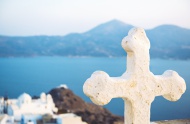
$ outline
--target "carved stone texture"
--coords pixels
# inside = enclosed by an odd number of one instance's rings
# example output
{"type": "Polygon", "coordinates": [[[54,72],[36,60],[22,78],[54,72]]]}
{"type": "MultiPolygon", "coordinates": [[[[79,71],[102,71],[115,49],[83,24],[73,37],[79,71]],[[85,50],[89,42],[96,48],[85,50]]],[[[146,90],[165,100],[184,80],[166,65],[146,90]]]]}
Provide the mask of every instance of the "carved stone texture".
{"type": "Polygon", "coordinates": [[[92,74],[90,78],[85,81],[83,88],[84,93],[96,104],[100,105],[104,105],[110,102],[111,99],[114,98],[119,97],[123,99],[125,103],[125,124],[150,124],[150,110],[151,104],[156,96],[160,96],[161,95],[168,100],[173,101],[177,101],[186,90],[186,86],[185,82],[183,78],[179,76],[177,72],[170,70],[165,71],[162,75],[154,75],[149,69],[149,65],[150,59],[149,55],[150,43],[143,28],[134,28],[129,31],[128,35],[123,39],[121,44],[123,48],[127,53],[127,69],[125,73],[120,77],[111,77],[106,73],[102,71],[97,71],[92,74]]]}

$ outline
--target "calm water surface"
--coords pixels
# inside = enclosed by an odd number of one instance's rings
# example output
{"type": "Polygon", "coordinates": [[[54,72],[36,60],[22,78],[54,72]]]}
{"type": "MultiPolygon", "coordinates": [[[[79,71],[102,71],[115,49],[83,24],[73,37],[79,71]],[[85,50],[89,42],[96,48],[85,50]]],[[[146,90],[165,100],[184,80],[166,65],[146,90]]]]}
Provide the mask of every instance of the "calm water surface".
{"type": "MultiPolygon", "coordinates": [[[[0,58],[0,96],[4,96],[6,93],[11,98],[17,98],[21,93],[25,92],[31,95],[38,95],[42,92],[47,92],[61,84],[67,84],[70,89],[76,94],[83,98],[85,101],[90,102],[89,98],[83,94],[82,87],[86,79],[89,78],[92,73],[97,70],[102,70],[106,72],[111,76],[120,76],[126,69],[126,58],[77,58],[55,57],[36,57],[34,58],[0,58]]],[[[153,73],[158,75],[162,74],[166,70],[174,70],[178,72],[186,81],[187,88],[186,92],[179,101],[175,102],[170,102],[166,100],[162,97],[157,97],[152,104],[151,111],[151,120],[164,120],[175,119],[190,118],[190,60],[187,61],[183,60],[172,60],[152,59],[150,63],[151,63],[150,68],[153,73]]],[[[108,108],[112,112],[118,115],[123,115],[123,100],[119,99],[113,99],[109,104],[104,107],[108,108]]]]}

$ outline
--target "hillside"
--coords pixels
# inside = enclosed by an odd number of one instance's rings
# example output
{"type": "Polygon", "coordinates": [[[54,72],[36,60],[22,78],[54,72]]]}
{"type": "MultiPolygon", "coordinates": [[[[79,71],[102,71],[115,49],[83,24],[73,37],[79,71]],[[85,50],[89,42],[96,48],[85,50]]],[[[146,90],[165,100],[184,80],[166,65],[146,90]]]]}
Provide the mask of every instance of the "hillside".
{"type": "MultiPolygon", "coordinates": [[[[122,48],[120,44],[123,37],[127,35],[128,31],[134,26],[126,24],[118,20],[113,20],[108,22],[101,24],[94,28],[86,32],[82,33],[72,33],[65,36],[33,36],[23,37],[17,36],[13,37],[9,36],[0,36],[0,57],[21,57],[26,56],[24,57],[39,56],[82,56],[105,57],[114,57],[125,56],[126,54],[122,48]]],[[[151,48],[150,50],[151,58],[163,58],[186,59],[190,59],[190,29],[183,28],[172,25],[162,25],[150,30],[146,30],[146,31],[151,43],[151,48]]]]}
{"type": "Polygon", "coordinates": [[[100,106],[95,105],[91,103],[87,103],[80,98],[80,97],[76,95],[70,90],[63,87],[59,87],[61,88],[55,88],[50,91],[49,94],[51,94],[55,104],[58,109],[58,113],[60,114],[65,113],[73,113],[83,118],[81,119],[89,124],[113,124],[120,123],[124,122],[123,117],[117,116],[113,114],[106,109],[100,106]]]}

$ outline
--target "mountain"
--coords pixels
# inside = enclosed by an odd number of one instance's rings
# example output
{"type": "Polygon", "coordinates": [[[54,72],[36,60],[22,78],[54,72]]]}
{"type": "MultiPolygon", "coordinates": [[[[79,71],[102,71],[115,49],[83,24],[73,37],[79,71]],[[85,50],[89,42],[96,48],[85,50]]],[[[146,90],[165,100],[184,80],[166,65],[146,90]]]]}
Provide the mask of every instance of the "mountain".
{"type": "MultiPolygon", "coordinates": [[[[126,54],[122,48],[120,44],[122,39],[126,36],[128,32],[133,26],[125,23],[118,20],[111,20],[111,21],[101,24],[90,30],[86,32],[82,33],[72,33],[65,36],[33,36],[23,37],[15,36],[17,37],[4,36],[0,36],[0,57],[2,57],[35,56],[77,56],[112,57],[125,56],[126,54]]],[[[146,30],[147,36],[149,37],[151,44],[150,55],[151,53],[151,58],[163,58],[186,59],[190,59],[190,29],[187,29],[172,25],[162,25],[150,30],[146,30]]]]}
{"type": "Polygon", "coordinates": [[[127,32],[125,32],[129,30],[134,26],[130,25],[129,25],[125,23],[118,20],[111,20],[111,21],[101,24],[87,32],[86,32],[83,34],[89,35],[93,35],[98,36],[96,35],[106,36],[104,35],[110,36],[108,35],[122,36],[124,34],[125,36],[127,32]]]}
{"type": "Polygon", "coordinates": [[[148,36],[151,43],[151,50],[150,48],[151,57],[172,58],[182,59],[186,59],[190,58],[190,30],[188,29],[187,29],[172,25],[162,25],[151,30],[147,30],[147,36],[148,36]]]}

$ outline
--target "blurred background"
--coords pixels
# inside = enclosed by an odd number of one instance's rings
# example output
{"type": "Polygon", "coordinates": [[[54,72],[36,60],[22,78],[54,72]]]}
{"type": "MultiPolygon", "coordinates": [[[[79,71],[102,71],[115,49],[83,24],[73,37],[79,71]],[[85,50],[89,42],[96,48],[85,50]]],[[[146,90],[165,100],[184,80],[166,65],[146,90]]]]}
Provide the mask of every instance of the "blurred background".
{"type": "MultiPolygon", "coordinates": [[[[126,0],[97,0],[95,1],[83,0],[9,0],[0,0],[0,96],[7,96],[10,98],[17,98],[21,93],[26,92],[32,95],[38,95],[42,92],[47,92],[61,84],[65,84],[76,94],[82,98],[87,102],[92,102],[83,93],[82,88],[85,81],[95,70],[102,70],[106,72],[111,76],[119,76],[126,71],[126,53],[120,46],[122,38],[126,36],[129,30],[134,27],[140,27],[144,28],[151,43],[150,55],[151,59],[150,69],[155,74],[161,75],[164,71],[169,69],[177,71],[186,81],[187,89],[185,93],[179,101],[175,102],[170,102],[161,97],[157,97],[152,104],[151,115],[151,120],[161,120],[190,118],[190,27],[190,1],[188,0],[126,0]]],[[[113,99],[109,104],[105,106],[108,110],[117,115],[123,116],[123,101],[120,99],[113,99]]]]}

